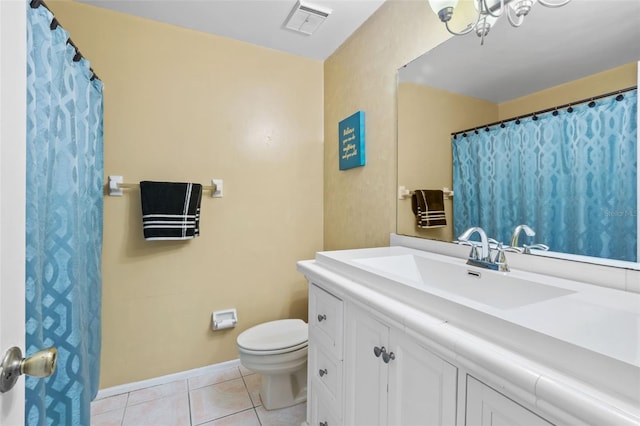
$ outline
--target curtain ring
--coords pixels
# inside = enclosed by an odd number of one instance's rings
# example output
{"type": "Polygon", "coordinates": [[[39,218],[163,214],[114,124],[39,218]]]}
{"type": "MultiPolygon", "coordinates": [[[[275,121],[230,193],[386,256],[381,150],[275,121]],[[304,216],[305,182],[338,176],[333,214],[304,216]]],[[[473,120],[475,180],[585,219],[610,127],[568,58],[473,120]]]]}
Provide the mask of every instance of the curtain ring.
{"type": "Polygon", "coordinates": [[[567,110],[567,112],[572,113],[573,111],[573,107],[571,106],[569,106],[567,110]]]}
{"type": "Polygon", "coordinates": [[[506,126],[503,121],[502,123],[501,121],[500,126],[501,128],[505,128],[506,126]]]}
{"type": "Polygon", "coordinates": [[[596,104],[593,100],[592,98],[591,100],[588,104],[589,107],[592,108],[596,106],[596,104]]]}
{"type": "Polygon", "coordinates": [[[619,101],[618,102],[623,100],[624,99],[624,95],[620,93],[620,94],[617,95],[615,99],[617,100],[615,101],[619,101]]]}

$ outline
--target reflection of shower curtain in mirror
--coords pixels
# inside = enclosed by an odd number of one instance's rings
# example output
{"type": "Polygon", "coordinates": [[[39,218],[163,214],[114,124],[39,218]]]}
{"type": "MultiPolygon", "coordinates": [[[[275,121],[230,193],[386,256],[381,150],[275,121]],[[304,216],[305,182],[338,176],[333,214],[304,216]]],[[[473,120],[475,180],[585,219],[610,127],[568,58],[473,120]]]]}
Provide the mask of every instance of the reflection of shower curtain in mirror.
{"type": "Polygon", "coordinates": [[[535,121],[532,117],[522,118],[520,125],[513,121],[468,133],[466,137],[459,134],[453,141],[454,192],[454,231],[457,236],[470,226],[481,226],[492,237],[507,244],[515,226],[528,223],[538,234],[531,239],[521,236],[520,243],[545,243],[553,251],[637,262],[637,89],[624,94],[624,99],[616,101],[616,96],[600,99],[593,108],[586,103],[573,107],[573,112],[562,109],[556,117],[551,112],[539,115],[535,121]]]}
{"type": "Polygon", "coordinates": [[[103,193],[102,83],[97,79],[91,81],[92,73],[86,60],[73,61],[75,50],[67,41],[69,35],[61,26],[51,31],[50,24],[53,16],[43,5],[36,8],[27,7],[27,119],[26,264],[26,351],[28,355],[49,346],[57,346],[58,360],[56,372],[48,379],[27,378],[25,385],[26,425],[88,425],[90,421],[90,401],[97,395],[100,357],[101,268],[103,193]]]}

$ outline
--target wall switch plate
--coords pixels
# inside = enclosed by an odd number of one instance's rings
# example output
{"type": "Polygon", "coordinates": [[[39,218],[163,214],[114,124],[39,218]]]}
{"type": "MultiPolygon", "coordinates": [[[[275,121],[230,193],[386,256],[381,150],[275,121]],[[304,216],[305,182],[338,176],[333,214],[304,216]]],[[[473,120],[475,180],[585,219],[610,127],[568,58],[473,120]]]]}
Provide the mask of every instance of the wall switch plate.
{"type": "Polygon", "coordinates": [[[221,179],[212,179],[212,184],[216,186],[216,191],[212,191],[212,197],[215,198],[222,198],[223,196],[223,180],[221,179]]]}

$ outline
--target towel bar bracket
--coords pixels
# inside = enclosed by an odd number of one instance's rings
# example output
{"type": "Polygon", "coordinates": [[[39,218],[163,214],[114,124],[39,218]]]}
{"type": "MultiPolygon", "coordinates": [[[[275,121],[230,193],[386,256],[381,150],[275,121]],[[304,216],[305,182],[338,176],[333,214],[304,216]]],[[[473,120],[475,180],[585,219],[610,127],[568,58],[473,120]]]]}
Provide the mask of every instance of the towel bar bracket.
{"type": "Polygon", "coordinates": [[[121,187],[120,186],[123,182],[123,177],[121,176],[114,176],[110,175],[109,177],[108,175],[108,181],[109,195],[112,196],[121,196],[123,195],[123,191],[121,187]]]}
{"type": "Polygon", "coordinates": [[[211,196],[214,198],[222,198],[223,196],[223,180],[221,179],[212,179],[212,187],[216,189],[212,190],[211,196]]]}

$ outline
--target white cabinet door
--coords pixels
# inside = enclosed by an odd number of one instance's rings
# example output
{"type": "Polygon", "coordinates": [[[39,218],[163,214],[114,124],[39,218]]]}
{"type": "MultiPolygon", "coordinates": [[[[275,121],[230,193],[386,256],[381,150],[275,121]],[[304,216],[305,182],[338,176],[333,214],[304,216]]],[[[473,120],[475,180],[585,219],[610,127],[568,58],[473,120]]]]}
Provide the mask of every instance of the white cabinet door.
{"type": "Polygon", "coordinates": [[[381,359],[374,354],[374,347],[382,348],[388,346],[389,332],[389,327],[376,319],[362,309],[349,304],[347,308],[346,319],[345,352],[345,424],[355,426],[373,426],[386,424],[387,406],[387,373],[388,369],[381,359]]]}
{"type": "Polygon", "coordinates": [[[552,424],[522,406],[470,376],[467,377],[466,425],[499,426],[548,426],[552,424]]]}
{"type": "Polygon", "coordinates": [[[388,424],[405,426],[420,425],[449,425],[454,426],[456,422],[457,396],[457,368],[434,354],[422,346],[409,336],[398,330],[392,330],[390,338],[390,350],[394,353],[395,359],[389,362],[389,419],[388,424]]]}

